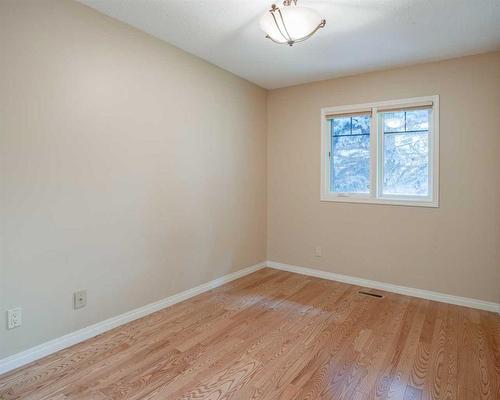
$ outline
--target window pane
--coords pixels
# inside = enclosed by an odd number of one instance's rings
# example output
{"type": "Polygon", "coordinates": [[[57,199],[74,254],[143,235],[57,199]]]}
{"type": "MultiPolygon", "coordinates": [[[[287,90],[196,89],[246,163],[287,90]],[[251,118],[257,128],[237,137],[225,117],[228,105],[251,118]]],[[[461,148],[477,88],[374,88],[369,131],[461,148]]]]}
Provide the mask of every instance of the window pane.
{"type": "Polygon", "coordinates": [[[384,167],[383,194],[398,195],[408,195],[429,196],[429,190],[429,110],[417,110],[413,111],[384,113],[384,167]]]}
{"type": "Polygon", "coordinates": [[[364,134],[369,135],[370,133],[370,116],[355,116],[357,117],[352,117],[352,134],[364,134]]]}
{"type": "Polygon", "coordinates": [[[384,114],[384,132],[397,132],[405,130],[405,112],[388,112],[384,114]]]}
{"type": "Polygon", "coordinates": [[[351,125],[350,118],[346,117],[344,118],[336,118],[332,120],[332,134],[337,135],[335,136],[346,135],[350,135],[351,129],[351,125]]]}
{"type": "Polygon", "coordinates": [[[370,123],[371,117],[367,115],[365,116],[345,117],[335,118],[331,120],[331,131],[332,135],[331,146],[331,175],[330,190],[333,192],[348,193],[368,193],[370,185],[370,123]]]}
{"type": "Polygon", "coordinates": [[[417,110],[411,111],[406,112],[406,129],[409,131],[418,130],[422,130],[427,131],[429,126],[429,110],[417,110]]]}

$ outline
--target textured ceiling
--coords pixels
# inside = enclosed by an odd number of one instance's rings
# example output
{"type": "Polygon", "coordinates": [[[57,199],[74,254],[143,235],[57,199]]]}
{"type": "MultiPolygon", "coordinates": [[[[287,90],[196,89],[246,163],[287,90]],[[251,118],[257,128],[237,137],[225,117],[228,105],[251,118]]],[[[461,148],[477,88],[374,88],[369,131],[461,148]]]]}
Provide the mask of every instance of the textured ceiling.
{"type": "Polygon", "coordinates": [[[262,0],[79,0],[83,3],[187,51],[259,85],[269,89],[374,70],[496,50],[500,50],[500,0],[299,0],[300,5],[314,7],[327,21],[326,26],[310,39],[291,47],[278,45],[265,38],[259,27],[259,18],[269,7],[272,1],[262,0]]]}

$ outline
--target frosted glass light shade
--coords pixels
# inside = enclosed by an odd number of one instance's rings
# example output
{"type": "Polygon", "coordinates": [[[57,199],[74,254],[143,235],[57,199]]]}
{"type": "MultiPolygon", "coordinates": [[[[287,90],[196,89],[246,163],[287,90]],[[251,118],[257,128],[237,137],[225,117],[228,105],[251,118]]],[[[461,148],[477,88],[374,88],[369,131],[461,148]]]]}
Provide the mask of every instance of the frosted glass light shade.
{"type": "Polygon", "coordinates": [[[285,43],[292,44],[297,41],[304,40],[310,36],[320,27],[324,26],[324,21],[316,11],[310,8],[292,4],[279,8],[274,8],[261,17],[260,24],[261,29],[275,42],[285,44],[285,43]]]}

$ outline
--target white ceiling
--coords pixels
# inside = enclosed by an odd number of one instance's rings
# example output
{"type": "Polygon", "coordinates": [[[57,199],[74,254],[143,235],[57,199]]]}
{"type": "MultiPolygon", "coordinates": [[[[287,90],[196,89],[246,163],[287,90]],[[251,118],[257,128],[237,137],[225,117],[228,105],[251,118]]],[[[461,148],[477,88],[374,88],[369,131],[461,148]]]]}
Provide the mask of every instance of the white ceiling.
{"type": "Polygon", "coordinates": [[[265,38],[259,27],[259,18],[269,7],[273,0],[79,0],[84,3],[106,14],[131,25],[266,88],[270,89],[373,70],[496,50],[500,50],[500,0],[299,0],[299,4],[317,9],[327,21],[326,27],[317,32],[311,39],[293,46],[278,45],[265,38]]]}

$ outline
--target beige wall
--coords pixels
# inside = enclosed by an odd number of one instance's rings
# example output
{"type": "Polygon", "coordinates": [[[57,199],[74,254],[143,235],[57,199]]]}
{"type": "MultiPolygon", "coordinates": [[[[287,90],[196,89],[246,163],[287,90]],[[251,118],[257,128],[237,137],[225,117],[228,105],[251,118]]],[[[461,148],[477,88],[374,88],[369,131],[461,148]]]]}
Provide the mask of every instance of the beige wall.
{"type": "Polygon", "coordinates": [[[308,84],[272,91],[268,97],[268,260],[308,267],[380,281],[497,302],[500,296],[500,52],[308,84]],[[320,202],[320,109],[324,107],[429,95],[440,94],[440,208],[431,208],[320,202]],[[313,256],[315,245],[323,248],[322,258],[313,256]]]}
{"type": "Polygon", "coordinates": [[[12,354],[69,332],[157,300],[266,259],[266,92],[250,83],[82,5],[68,1],[0,1],[0,316],[0,358],[12,354]],[[9,331],[5,329],[5,310],[20,305],[24,313],[24,326],[9,331]],[[81,288],[88,289],[88,307],[72,311],[72,291],[81,288]]]}

